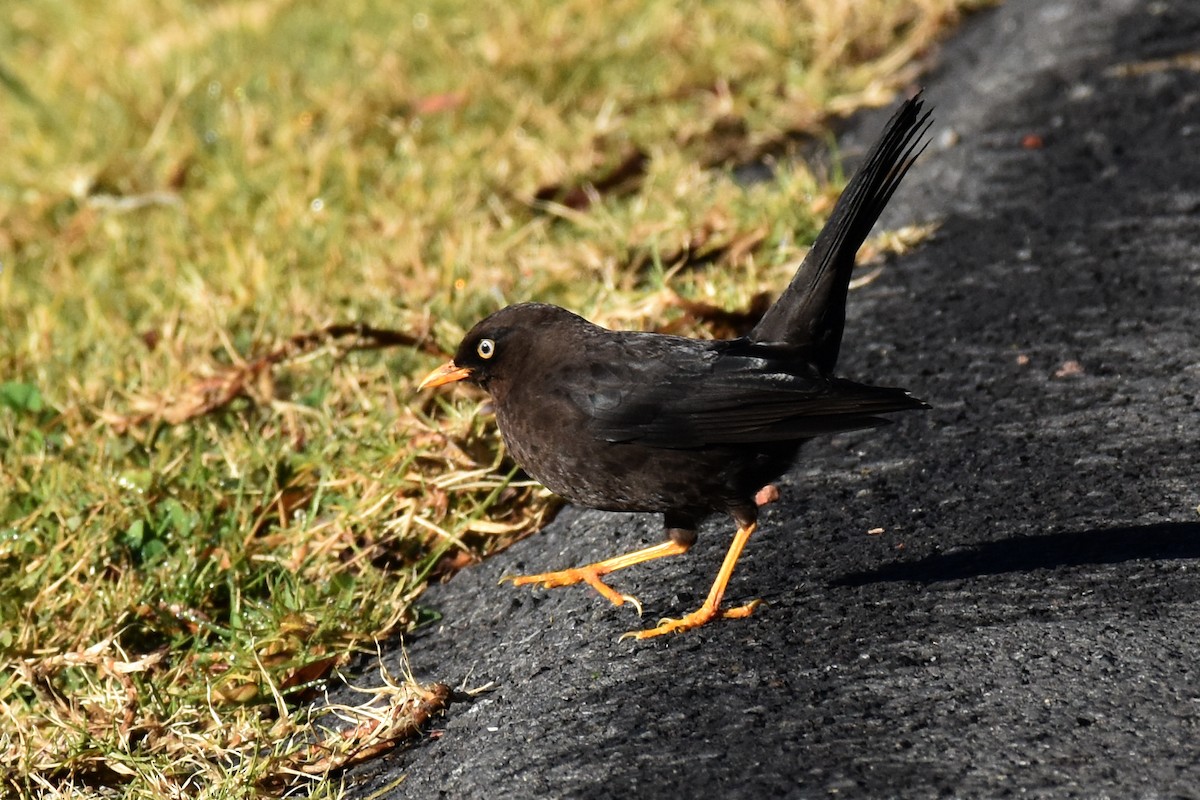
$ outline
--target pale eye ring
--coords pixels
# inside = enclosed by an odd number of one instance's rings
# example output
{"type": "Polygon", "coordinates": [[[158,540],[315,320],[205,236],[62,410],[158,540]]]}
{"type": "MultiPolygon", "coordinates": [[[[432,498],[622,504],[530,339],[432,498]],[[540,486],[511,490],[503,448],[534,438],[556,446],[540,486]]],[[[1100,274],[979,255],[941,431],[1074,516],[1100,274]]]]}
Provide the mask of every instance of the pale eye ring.
{"type": "Polygon", "coordinates": [[[487,339],[485,338],[480,341],[477,347],[477,352],[480,357],[484,359],[491,359],[495,353],[495,342],[491,339],[487,339]]]}

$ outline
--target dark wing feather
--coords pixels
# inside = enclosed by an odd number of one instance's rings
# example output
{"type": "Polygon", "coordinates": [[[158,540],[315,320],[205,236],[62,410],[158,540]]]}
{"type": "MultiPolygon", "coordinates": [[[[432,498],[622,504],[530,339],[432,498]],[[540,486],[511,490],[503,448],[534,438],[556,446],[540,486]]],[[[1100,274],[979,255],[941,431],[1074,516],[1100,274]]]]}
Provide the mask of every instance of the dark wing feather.
{"type": "Polygon", "coordinates": [[[678,449],[802,439],[823,434],[885,424],[878,414],[925,407],[902,390],[869,386],[820,376],[815,367],[792,357],[791,349],[743,342],[704,342],[668,337],[642,337],[635,334],[611,342],[622,352],[604,360],[605,367],[570,381],[572,401],[586,414],[591,435],[609,442],[637,442],[651,446],[678,449]]]}

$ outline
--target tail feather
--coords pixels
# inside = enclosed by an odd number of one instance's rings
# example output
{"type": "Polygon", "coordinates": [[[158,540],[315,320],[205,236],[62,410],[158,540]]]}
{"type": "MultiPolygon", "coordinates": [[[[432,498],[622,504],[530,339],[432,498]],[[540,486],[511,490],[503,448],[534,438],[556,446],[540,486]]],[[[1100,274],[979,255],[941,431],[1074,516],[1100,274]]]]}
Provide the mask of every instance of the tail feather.
{"type": "Polygon", "coordinates": [[[921,113],[923,103],[919,95],[904,103],[896,112],[837,202],[829,220],[784,292],[747,336],[751,341],[787,343],[804,349],[814,364],[825,374],[832,374],[839,352],[845,318],[846,295],[857,252],[908,170],[924,148],[921,139],[929,126],[930,112],[921,113]]]}

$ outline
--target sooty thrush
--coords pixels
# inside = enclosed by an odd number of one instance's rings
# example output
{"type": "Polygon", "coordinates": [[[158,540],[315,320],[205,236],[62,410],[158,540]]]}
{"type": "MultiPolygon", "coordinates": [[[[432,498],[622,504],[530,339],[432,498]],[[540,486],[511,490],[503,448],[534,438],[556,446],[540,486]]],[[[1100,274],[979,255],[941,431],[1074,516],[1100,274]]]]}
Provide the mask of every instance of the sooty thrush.
{"type": "Polygon", "coordinates": [[[777,496],[772,483],[792,465],[803,441],[817,435],[884,425],[879,414],[927,407],[903,390],[856,383],[833,376],[844,325],[847,290],[857,251],[918,154],[930,118],[918,96],[900,106],[837,202],[829,220],[782,295],[747,335],[731,340],[699,340],[653,333],[606,330],[560,307],[526,302],[495,312],[471,328],[451,361],[424,378],[421,389],[464,379],[490,392],[500,431],[512,456],[531,476],[572,503],[599,509],[663,513],[667,537],[663,543],[582,567],[513,579],[515,583],[554,587],[586,582],[617,606],[632,598],[608,587],[602,577],[616,569],[689,550],[701,520],[712,513],[727,512],[737,524],[736,534],[705,602],[694,612],[629,635],[644,638],[691,629],[718,617],[747,617],[759,602],[722,609],[721,600],[737,560],[756,525],[759,506],[777,496]]]}

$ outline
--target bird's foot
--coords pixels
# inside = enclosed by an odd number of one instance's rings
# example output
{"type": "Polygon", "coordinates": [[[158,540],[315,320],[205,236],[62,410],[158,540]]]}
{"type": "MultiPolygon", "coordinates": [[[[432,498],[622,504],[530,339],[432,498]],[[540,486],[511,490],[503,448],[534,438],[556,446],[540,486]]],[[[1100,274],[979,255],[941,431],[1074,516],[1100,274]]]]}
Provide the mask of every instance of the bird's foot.
{"type": "Polygon", "coordinates": [[[767,484],[757,492],[754,499],[757,506],[761,507],[779,500],[781,495],[777,486],[773,484],[767,484]]]}
{"type": "Polygon", "coordinates": [[[617,607],[629,601],[642,615],[642,606],[635,597],[615,591],[603,581],[602,577],[614,571],[655,559],[687,552],[690,543],[669,540],[652,546],[580,567],[535,575],[503,578],[517,586],[533,584],[541,584],[545,589],[586,583],[617,607]]]}
{"type": "Polygon", "coordinates": [[[619,639],[633,638],[642,640],[670,633],[679,633],[699,627],[719,618],[744,618],[750,616],[762,601],[757,599],[744,605],[722,610],[706,603],[696,610],[680,618],[666,618],[661,620],[658,626],[646,630],[629,632],[622,635],[619,639]]]}
{"type": "Polygon", "coordinates": [[[597,563],[558,571],[526,576],[511,576],[503,578],[502,581],[509,581],[515,586],[540,584],[544,588],[548,589],[586,583],[615,606],[620,606],[628,602],[636,608],[640,617],[642,613],[642,607],[639,601],[633,596],[616,591],[602,580],[602,576],[607,574],[613,570],[604,564],[597,563]]]}

